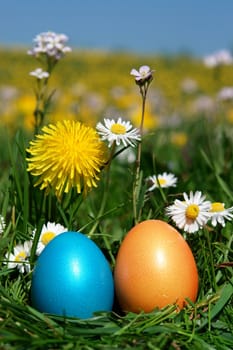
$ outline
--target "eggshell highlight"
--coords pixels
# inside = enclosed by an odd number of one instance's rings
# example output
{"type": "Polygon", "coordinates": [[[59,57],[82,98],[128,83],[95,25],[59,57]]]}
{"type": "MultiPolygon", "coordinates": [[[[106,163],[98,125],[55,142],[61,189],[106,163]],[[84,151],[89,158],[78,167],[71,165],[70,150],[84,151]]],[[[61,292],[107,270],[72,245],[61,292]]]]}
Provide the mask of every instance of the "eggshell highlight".
{"type": "Polygon", "coordinates": [[[137,313],[141,311],[150,312],[156,308],[161,308],[176,303],[181,310],[186,303],[185,298],[195,301],[198,293],[198,273],[195,260],[191,250],[187,243],[179,232],[169,224],[160,220],[147,220],[138,224],[129,231],[122,243],[117,254],[114,275],[116,296],[122,310],[135,312],[137,313]]]}
{"type": "Polygon", "coordinates": [[[82,234],[78,232],[65,232],[56,237],[47,245],[38,258],[32,277],[31,297],[32,305],[41,312],[65,316],[76,317],[85,319],[93,316],[93,313],[99,311],[111,311],[114,297],[114,286],[112,273],[108,262],[101,250],[93,241],[82,234]]]}

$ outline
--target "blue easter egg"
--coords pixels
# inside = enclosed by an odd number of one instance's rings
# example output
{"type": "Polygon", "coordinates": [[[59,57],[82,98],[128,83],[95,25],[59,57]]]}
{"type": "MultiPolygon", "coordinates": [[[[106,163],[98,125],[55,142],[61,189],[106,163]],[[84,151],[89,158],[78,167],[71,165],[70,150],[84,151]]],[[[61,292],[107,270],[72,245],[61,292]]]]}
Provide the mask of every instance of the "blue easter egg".
{"type": "Polygon", "coordinates": [[[114,286],[112,273],[108,262],[101,250],[93,241],[81,233],[77,232],[65,232],[52,239],[39,256],[34,269],[32,276],[31,296],[32,306],[42,312],[70,317],[87,318],[92,317],[94,312],[101,311],[112,311],[114,295],[114,286]]]}

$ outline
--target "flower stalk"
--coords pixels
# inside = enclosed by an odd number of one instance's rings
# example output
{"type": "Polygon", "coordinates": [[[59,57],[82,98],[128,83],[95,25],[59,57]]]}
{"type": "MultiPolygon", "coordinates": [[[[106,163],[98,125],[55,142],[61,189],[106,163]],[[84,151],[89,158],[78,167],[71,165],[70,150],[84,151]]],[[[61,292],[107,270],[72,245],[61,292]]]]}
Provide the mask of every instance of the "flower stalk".
{"type": "Polygon", "coordinates": [[[36,104],[34,112],[34,118],[35,122],[34,129],[34,134],[36,135],[39,131],[43,125],[45,117],[49,104],[50,98],[48,97],[47,99],[46,94],[46,92],[49,78],[45,78],[42,82],[38,77],[37,82],[37,89],[35,93],[36,99],[36,104]]]}
{"type": "Polygon", "coordinates": [[[133,199],[132,197],[133,205],[133,212],[134,224],[139,223],[141,215],[141,210],[138,206],[141,189],[141,182],[142,176],[140,176],[141,168],[142,141],[144,129],[145,109],[148,89],[150,84],[153,79],[153,74],[152,76],[153,71],[147,66],[141,66],[138,71],[132,68],[131,73],[135,78],[135,82],[139,87],[142,100],[142,107],[141,116],[140,129],[141,141],[138,145],[136,162],[135,177],[133,185],[133,199]]]}
{"type": "Polygon", "coordinates": [[[109,192],[110,178],[110,170],[116,147],[116,142],[114,141],[111,147],[110,157],[106,166],[106,176],[104,186],[103,195],[100,208],[96,219],[94,223],[94,224],[89,232],[88,236],[90,239],[93,235],[99,223],[100,219],[104,213],[104,209],[105,209],[109,192]]]}
{"type": "Polygon", "coordinates": [[[34,40],[34,47],[30,50],[28,52],[29,55],[33,56],[45,67],[46,71],[44,72],[42,68],[38,68],[34,71],[29,74],[37,78],[37,89],[35,93],[36,97],[36,106],[34,111],[35,125],[34,130],[34,134],[38,133],[44,122],[45,116],[46,115],[54,92],[47,94],[48,82],[52,72],[58,62],[66,53],[71,51],[71,48],[65,45],[68,39],[66,35],[62,34],[58,34],[53,32],[44,32],[36,36],[34,40]]]}

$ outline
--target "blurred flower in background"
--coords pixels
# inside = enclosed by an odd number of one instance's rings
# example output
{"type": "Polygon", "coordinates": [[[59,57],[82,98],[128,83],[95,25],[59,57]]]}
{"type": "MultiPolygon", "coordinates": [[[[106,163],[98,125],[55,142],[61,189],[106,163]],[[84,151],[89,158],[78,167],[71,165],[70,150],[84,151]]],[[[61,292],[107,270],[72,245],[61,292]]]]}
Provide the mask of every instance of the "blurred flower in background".
{"type": "Polygon", "coordinates": [[[181,89],[184,93],[190,95],[188,94],[192,94],[195,93],[198,89],[198,84],[195,79],[189,78],[185,78],[185,79],[181,81],[181,89]]]}
{"type": "Polygon", "coordinates": [[[212,97],[205,95],[201,95],[197,97],[192,103],[191,110],[192,108],[193,113],[199,114],[200,113],[204,114],[209,115],[216,112],[216,101],[212,97]]]}
{"type": "Polygon", "coordinates": [[[224,87],[221,89],[220,90],[217,95],[217,99],[221,101],[224,101],[233,100],[233,86],[228,86],[230,87],[224,87]]]}
{"type": "Polygon", "coordinates": [[[42,79],[47,78],[49,77],[49,73],[45,71],[44,72],[42,68],[38,68],[36,69],[35,70],[30,72],[29,74],[32,76],[36,77],[36,78],[41,80],[42,79]]]}
{"type": "Polygon", "coordinates": [[[210,55],[205,56],[204,59],[204,64],[208,67],[210,68],[215,67],[221,65],[228,65],[233,63],[233,58],[231,54],[228,50],[222,49],[224,50],[220,50],[210,55]]]}
{"type": "Polygon", "coordinates": [[[164,188],[171,187],[175,187],[177,183],[177,178],[174,174],[165,172],[164,173],[156,175],[149,176],[146,180],[148,185],[150,186],[147,191],[152,191],[156,188],[160,188],[158,187],[164,188]]]}
{"type": "Polygon", "coordinates": [[[171,133],[171,143],[176,146],[181,147],[182,147],[186,145],[188,140],[188,134],[183,131],[176,131],[175,133],[175,131],[171,133]]]}
{"type": "Polygon", "coordinates": [[[64,34],[58,34],[54,32],[44,32],[37,35],[34,40],[34,46],[30,51],[29,49],[28,54],[34,56],[38,58],[42,55],[47,55],[47,56],[55,58],[56,60],[60,60],[64,55],[66,53],[71,51],[71,47],[65,45],[68,40],[68,37],[64,34]]]}

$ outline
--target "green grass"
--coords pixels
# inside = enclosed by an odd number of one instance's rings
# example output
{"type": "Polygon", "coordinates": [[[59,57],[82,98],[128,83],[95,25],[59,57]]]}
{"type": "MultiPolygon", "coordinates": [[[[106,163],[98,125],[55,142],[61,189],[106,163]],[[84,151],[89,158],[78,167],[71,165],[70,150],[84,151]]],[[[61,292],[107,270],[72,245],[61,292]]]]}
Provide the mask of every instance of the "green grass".
{"type": "MultiPolygon", "coordinates": [[[[113,312],[100,314],[88,320],[72,319],[43,314],[30,307],[30,291],[31,275],[20,275],[15,271],[9,270],[3,263],[0,273],[0,343],[3,349],[116,349],[129,348],[149,349],[231,349],[233,345],[233,311],[232,306],[233,296],[232,257],[232,222],[227,222],[226,227],[209,231],[207,229],[186,237],[195,257],[199,271],[200,287],[197,301],[178,313],[172,305],[162,310],[157,310],[148,314],[124,314],[115,306],[113,312]]],[[[66,223],[74,230],[83,227],[83,232],[88,234],[97,214],[97,203],[102,185],[88,197],[81,206],[73,203],[74,193],[70,194],[63,203],[58,204],[52,196],[45,199],[38,189],[32,187],[31,180],[25,169],[25,138],[22,133],[18,133],[9,148],[9,167],[6,166],[8,177],[3,175],[1,183],[1,200],[2,212],[8,218],[7,227],[1,239],[0,249],[2,254],[17,241],[26,240],[33,227],[37,227],[48,220],[66,223]],[[90,219],[90,212],[95,217],[90,219]]],[[[231,181],[232,157],[224,157],[233,150],[231,138],[227,136],[227,129],[223,127],[220,132],[222,136],[220,144],[216,144],[216,138],[209,135],[215,142],[211,147],[205,143],[206,136],[202,135],[203,129],[197,128],[190,138],[190,144],[198,141],[198,147],[190,151],[189,156],[191,160],[178,171],[179,183],[177,188],[165,194],[166,204],[159,193],[143,206],[143,219],[149,217],[164,219],[164,206],[177,194],[190,189],[200,189],[211,198],[231,204],[232,200],[231,181]],[[216,154],[215,147],[221,155],[216,154]],[[199,141],[203,136],[203,144],[199,141]]],[[[125,211],[131,204],[130,193],[131,173],[130,166],[122,171],[122,165],[116,161],[113,165],[111,177],[114,186],[104,214],[92,238],[103,250],[114,268],[114,259],[122,239],[133,223],[131,210],[125,211]],[[125,173],[124,181],[125,187],[123,191],[118,190],[122,180],[122,172],[125,173]]],[[[152,151],[149,138],[144,145],[142,168],[145,174],[150,173],[154,162],[158,171],[166,169],[169,153],[169,146],[161,153],[162,146],[155,143],[152,151]]],[[[182,155],[177,153],[174,155],[171,148],[170,159],[174,156],[178,168],[182,155]]],[[[166,132],[166,130],[158,130],[155,134],[166,132]]],[[[214,128],[207,133],[217,133],[214,128]]]]}
{"type": "MultiPolygon", "coordinates": [[[[178,313],[174,304],[147,314],[122,313],[116,301],[112,312],[99,313],[87,320],[60,317],[41,313],[33,308],[30,301],[31,273],[23,275],[14,270],[10,270],[4,262],[4,256],[17,243],[28,239],[35,228],[39,230],[46,221],[58,222],[73,230],[79,230],[85,234],[93,233],[92,238],[102,250],[109,261],[113,270],[117,252],[124,237],[133,224],[132,183],[134,164],[121,163],[117,158],[113,160],[110,176],[110,188],[104,212],[98,213],[104,188],[105,172],[97,188],[84,199],[73,191],[59,201],[51,194],[47,196],[33,185],[34,179],[27,171],[26,150],[29,141],[33,136],[20,129],[12,136],[2,127],[0,141],[1,158],[0,163],[0,212],[6,219],[6,227],[0,239],[0,349],[65,349],[160,349],[229,350],[233,348],[233,276],[232,271],[233,251],[232,247],[233,235],[233,223],[229,220],[224,227],[219,226],[215,228],[207,227],[194,234],[184,235],[195,257],[199,274],[199,289],[197,301],[193,303],[189,300],[186,307],[178,313]]],[[[184,192],[200,190],[212,201],[224,202],[227,208],[233,205],[233,152],[232,125],[225,121],[224,114],[221,120],[207,120],[202,114],[193,118],[185,118],[178,127],[161,126],[145,135],[142,145],[141,179],[142,183],[138,204],[142,220],[153,218],[168,220],[164,212],[165,207],[184,192]],[[145,202],[143,179],[150,175],[164,171],[173,172],[178,178],[177,187],[163,190],[158,188],[145,202]],[[170,140],[170,135],[173,130],[185,132],[189,140],[183,147],[175,146],[170,140]]],[[[34,254],[31,260],[32,266],[35,259],[34,254]]]]}
{"type": "Polygon", "coordinates": [[[1,287],[1,326],[1,342],[6,348],[17,349],[38,349],[42,348],[51,349],[120,349],[124,348],[155,349],[231,349],[233,344],[232,325],[230,321],[232,317],[232,311],[228,303],[233,291],[232,285],[228,283],[217,295],[196,305],[191,305],[185,310],[177,314],[173,305],[161,310],[157,310],[148,314],[141,313],[136,315],[132,313],[121,316],[115,313],[99,314],[89,320],[69,319],[64,319],[60,317],[44,315],[27,305],[20,304],[1,287]]]}

